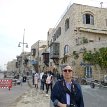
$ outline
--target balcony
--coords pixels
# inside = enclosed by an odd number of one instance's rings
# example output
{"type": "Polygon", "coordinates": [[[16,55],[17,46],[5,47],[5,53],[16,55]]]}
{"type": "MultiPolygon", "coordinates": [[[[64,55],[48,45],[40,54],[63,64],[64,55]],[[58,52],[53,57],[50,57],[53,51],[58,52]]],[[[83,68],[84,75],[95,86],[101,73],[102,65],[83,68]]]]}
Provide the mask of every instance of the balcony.
{"type": "Polygon", "coordinates": [[[54,42],[53,42],[50,47],[50,59],[59,59],[59,45],[61,44],[54,42]]]}
{"type": "Polygon", "coordinates": [[[43,57],[43,63],[47,66],[49,66],[49,53],[48,52],[44,52],[42,53],[43,57]]]}
{"type": "Polygon", "coordinates": [[[55,59],[59,58],[59,53],[50,53],[50,59],[55,59]]]}

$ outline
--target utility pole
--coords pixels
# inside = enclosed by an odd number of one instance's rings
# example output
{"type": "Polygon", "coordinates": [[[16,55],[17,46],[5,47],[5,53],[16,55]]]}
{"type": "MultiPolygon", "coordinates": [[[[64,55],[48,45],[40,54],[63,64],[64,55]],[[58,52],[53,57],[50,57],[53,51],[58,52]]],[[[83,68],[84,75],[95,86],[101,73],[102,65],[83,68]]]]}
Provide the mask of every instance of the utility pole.
{"type": "Polygon", "coordinates": [[[39,71],[39,49],[40,43],[39,45],[40,41],[39,39],[38,41],[38,73],[39,71]]]}
{"type": "Polygon", "coordinates": [[[26,70],[22,67],[24,67],[23,63],[24,57],[24,45],[26,44],[26,48],[28,48],[28,43],[27,43],[24,42],[25,32],[25,28],[24,30],[23,37],[23,41],[21,42],[19,42],[18,47],[22,47],[20,45],[22,44],[23,45],[22,48],[22,65],[21,66],[22,70],[22,75],[24,73],[23,70],[26,70]]]}

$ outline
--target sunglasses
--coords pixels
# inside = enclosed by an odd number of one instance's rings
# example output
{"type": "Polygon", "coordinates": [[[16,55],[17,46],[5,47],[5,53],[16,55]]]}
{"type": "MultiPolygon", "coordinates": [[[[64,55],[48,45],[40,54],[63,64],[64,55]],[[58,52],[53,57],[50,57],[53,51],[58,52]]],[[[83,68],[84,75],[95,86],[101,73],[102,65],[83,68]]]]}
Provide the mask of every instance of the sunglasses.
{"type": "Polygon", "coordinates": [[[66,72],[69,71],[67,72],[72,72],[72,70],[70,69],[66,69],[62,71],[66,72]]]}

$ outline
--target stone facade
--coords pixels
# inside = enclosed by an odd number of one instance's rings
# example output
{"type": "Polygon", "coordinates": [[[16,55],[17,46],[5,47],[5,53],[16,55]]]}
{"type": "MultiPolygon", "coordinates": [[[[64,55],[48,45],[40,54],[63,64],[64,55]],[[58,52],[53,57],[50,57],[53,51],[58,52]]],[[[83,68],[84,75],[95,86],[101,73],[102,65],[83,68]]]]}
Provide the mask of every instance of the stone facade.
{"type": "Polygon", "coordinates": [[[83,61],[82,57],[82,53],[84,50],[85,49],[93,51],[95,49],[101,48],[102,47],[106,47],[107,45],[107,9],[105,8],[101,8],[84,5],[76,4],[72,4],[67,10],[65,14],[64,14],[62,18],[59,22],[56,27],[50,30],[49,30],[47,38],[49,48],[50,48],[53,41],[53,43],[57,42],[60,44],[59,53],[59,64],[57,67],[58,70],[61,71],[61,65],[64,64],[69,64],[73,66],[74,68],[75,75],[80,77],[84,77],[89,70],[87,69],[92,69],[92,75],[94,79],[95,70],[94,67],[90,66],[89,67],[81,65],[80,65],[83,61]],[[74,53],[78,54],[79,57],[76,60],[74,57],[74,53]],[[88,70],[84,71],[84,69],[85,68],[88,70]],[[63,61],[63,59],[65,60],[67,61],[63,61]]]}
{"type": "Polygon", "coordinates": [[[14,60],[8,62],[7,65],[7,70],[8,74],[16,73],[18,69],[16,68],[16,64],[17,60],[16,59],[12,59],[14,60]]]}
{"type": "Polygon", "coordinates": [[[34,69],[37,71],[42,71],[44,66],[44,63],[43,63],[43,57],[42,54],[45,50],[47,45],[47,41],[44,40],[39,40],[31,46],[31,51],[32,51],[31,53],[31,61],[33,61],[32,64],[34,69]],[[33,51],[32,50],[33,50],[33,51]]]}

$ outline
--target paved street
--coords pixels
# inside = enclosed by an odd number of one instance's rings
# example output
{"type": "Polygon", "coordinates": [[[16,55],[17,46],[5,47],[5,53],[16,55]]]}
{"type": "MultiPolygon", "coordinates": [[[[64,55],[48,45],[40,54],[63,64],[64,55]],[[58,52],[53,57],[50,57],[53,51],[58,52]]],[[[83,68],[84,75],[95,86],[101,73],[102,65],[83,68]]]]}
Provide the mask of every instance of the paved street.
{"type": "Polygon", "coordinates": [[[21,98],[19,97],[25,92],[30,89],[30,88],[27,83],[23,83],[23,85],[22,86],[18,85],[17,86],[13,86],[11,90],[9,92],[8,88],[0,88],[0,107],[8,107],[11,103],[15,102],[16,98],[18,100],[17,98],[21,98]]]}
{"type": "Polygon", "coordinates": [[[95,89],[91,89],[90,86],[84,86],[82,87],[84,99],[85,107],[107,107],[107,88],[101,88],[95,87],[95,89]]]}
{"type": "MultiPolygon", "coordinates": [[[[95,87],[95,89],[89,88],[91,87],[87,85],[85,86],[86,85],[82,86],[82,88],[84,100],[85,107],[107,107],[107,89],[105,88],[101,88],[95,87]]],[[[46,97],[45,93],[40,93],[42,92],[38,89],[37,91],[35,88],[31,88],[31,90],[22,97],[20,101],[15,105],[17,106],[11,106],[14,107],[42,107],[40,106],[45,107],[53,107],[52,102],[50,100],[50,96],[46,97]]]]}
{"type": "MultiPolygon", "coordinates": [[[[84,99],[84,104],[85,106],[83,107],[107,107],[107,88],[101,88],[95,87],[95,89],[90,88],[90,86],[86,85],[87,86],[82,86],[83,95],[84,99]]],[[[52,105],[52,101],[50,107],[54,107],[52,105]]]]}
{"type": "MultiPolygon", "coordinates": [[[[50,96],[46,97],[45,91],[43,94],[40,89],[35,89],[33,85],[33,88],[31,84],[31,86],[30,91],[28,85],[27,84],[26,82],[22,87],[20,86],[16,86],[10,91],[7,90],[9,89],[3,89],[5,90],[1,89],[0,91],[1,95],[0,96],[0,107],[7,107],[11,104],[12,105],[8,107],[53,107],[52,104],[52,102],[50,100],[50,96]],[[27,91],[28,89],[29,91],[27,91]],[[15,100],[16,99],[18,100],[15,100]],[[13,102],[15,103],[12,103],[13,102]]],[[[93,89],[89,87],[91,86],[85,85],[83,86],[82,87],[82,88],[84,100],[85,107],[107,107],[107,88],[100,88],[96,87],[93,89]]],[[[48,94],[50,95],[50,93],[48,94]]]]}
{"type": "Polygon", "coordinates": [[[13,107],[50,107],[50,103],[49,105],[50,101],[50,96],[46,96],[46,94],[44,93],[40,93],[42,92],[38,89],[37,91],[35,88],[32,88],[30,91],[23,96],[22,97],[20,101],[18,102],[17,102],[15,106],[10,106],[13,107]]]}

